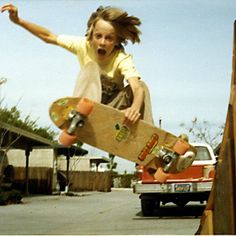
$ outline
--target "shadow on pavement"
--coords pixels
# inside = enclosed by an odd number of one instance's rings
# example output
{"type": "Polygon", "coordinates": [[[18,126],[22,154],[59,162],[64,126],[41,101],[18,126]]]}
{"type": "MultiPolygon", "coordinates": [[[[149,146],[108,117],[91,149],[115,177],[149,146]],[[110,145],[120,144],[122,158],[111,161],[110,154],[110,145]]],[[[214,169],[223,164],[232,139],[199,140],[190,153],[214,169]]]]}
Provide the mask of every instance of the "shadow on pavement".
{"type": "Polygon", "coordinates": [[[180,207],[176,205],[161,205],[160,208],[156,209],[155,210],[153,215],[152,216],[144,217],[141,211],[135,215],[139,217],[134,219],[144,219],[163,218],[169,218],[167,219],[176,218],[200,218],[205,208],[205,205],[187,205],[184,207],[180,207]]]}

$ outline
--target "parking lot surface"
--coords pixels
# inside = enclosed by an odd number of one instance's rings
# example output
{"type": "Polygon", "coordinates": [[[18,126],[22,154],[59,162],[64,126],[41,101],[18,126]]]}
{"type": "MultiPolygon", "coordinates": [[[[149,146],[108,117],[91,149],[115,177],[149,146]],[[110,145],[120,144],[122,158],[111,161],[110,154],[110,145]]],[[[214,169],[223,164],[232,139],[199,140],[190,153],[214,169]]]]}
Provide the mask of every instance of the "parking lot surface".
{"type": "Polygon", "coordinates": [[[182,210],[177,210],[176,206],[168,206],[163,211],[162,216],[158,215],[153,217],[142,217],[139,198],[129,189],[113,189],[110,193],[99,192],[88,192],[80,193],[74,196],[57,195],[47,196],[32,196],[23,198],[23,204],[0,206],[0,234],[7,235],[27,235],[91,235],[144,235],[177,234],[181,235],[185,234],[192,235],[196,232],[200,221],[199,212],[199,208],[193,208],[188,212],[186,211],[183,215],[179,214],[182,210]]]}

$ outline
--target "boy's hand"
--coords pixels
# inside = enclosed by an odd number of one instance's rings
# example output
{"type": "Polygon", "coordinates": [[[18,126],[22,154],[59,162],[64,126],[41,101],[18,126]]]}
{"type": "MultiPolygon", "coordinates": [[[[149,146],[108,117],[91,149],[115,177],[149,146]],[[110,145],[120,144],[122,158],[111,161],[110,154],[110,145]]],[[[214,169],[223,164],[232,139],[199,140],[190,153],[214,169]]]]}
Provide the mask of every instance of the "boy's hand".
{"type": "Polygon", "coordinates": [[[137,122],[141,115],[139,111],[140,110],[137,110],[131,107],[128,108],[122,111],[125,113],[125,118],[123,122],[123,124],[129,126],[135,123],[136,122],[137,122]]]}
{"type": "Polygon", "coordinates": [[[9,13],[9,17],[12,22],[17,23],[19,20],[18,14],[18,10],[14,5],[10,4],[5,4],[7,5],[4,5],[0,8],[1,12],[8,11],[9,13]]]}

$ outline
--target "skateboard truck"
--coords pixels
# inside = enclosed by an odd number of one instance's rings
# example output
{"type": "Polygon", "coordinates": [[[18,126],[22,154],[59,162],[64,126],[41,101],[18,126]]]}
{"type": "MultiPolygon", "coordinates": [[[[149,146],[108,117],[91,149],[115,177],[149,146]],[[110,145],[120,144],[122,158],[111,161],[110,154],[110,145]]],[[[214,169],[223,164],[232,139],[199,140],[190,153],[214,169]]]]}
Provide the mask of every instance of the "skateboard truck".
{"type": "Polygon", "coordinates": [[[76,128],[81,127],[84,125],[84,119],[83,115],[82,115],[78,112],[74,110],[72,110],[69,114],[68,116],[71,121],[70,125],[67,130],[68,135],[69,134],[73,134],[76,129],[76,128]]]}
{"type": "MultiPolygon", "coordinates": [[[[85,118],[92,112],[94,104],[95,103],[86,98],[83,98],[79,100],[75,99],[73,103],[71,105],[69,102],[68,98],[64,98],[64,99],[58,101],[54,104],[55,106],[55,114],[58,114],[58,120],[60,120],[56,122],[54,118],[54,122],[57,124],[61,123],[58,127],[62,129],[62,131],[58,138],[59,143],[64,146],[68,147],[77,142],[78,140],[78,132],[76,132],[77,129],[82,127],[85,123],[85,118]]],[[[50,111],[51,115],[52,111],[50,111]]]]}
{"type": "Polygon", "coordinates": [[[175,153],[168,150],[163,147],[159,150],[157,157],[162,159],[164,163],[164,167],[163,168],[164,172],[168,173],[170,169],[177,159],[178,155],[175,153]]]}

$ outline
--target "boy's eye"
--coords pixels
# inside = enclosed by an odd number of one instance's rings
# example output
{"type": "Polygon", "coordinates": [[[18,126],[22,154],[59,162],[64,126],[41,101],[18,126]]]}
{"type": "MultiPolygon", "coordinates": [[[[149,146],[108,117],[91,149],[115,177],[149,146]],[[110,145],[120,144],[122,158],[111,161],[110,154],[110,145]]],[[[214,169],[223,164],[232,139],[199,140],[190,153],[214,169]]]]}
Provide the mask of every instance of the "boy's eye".
{"type": "Polygon", "coordinates": [[[114,40],[112,36],[108,36],[105,38],[109,41],[113,41],[114,40]]]}
{"type": "Polygon", "coordinates": [[[99,39],[103,36],[100,34],[95,34],[95,38],[98,39],[99,39]]]}
{"type": "Polygon", "coordinates": [[[101,40],[99,39],[105,38],[103,39],[110,43],[114,42],[115,40],[115,36],[111,35],[106,35],[106,36],[102,34],[98,33],[96,33],[95,32],[94,37],[96,40],[101,40]]]}

